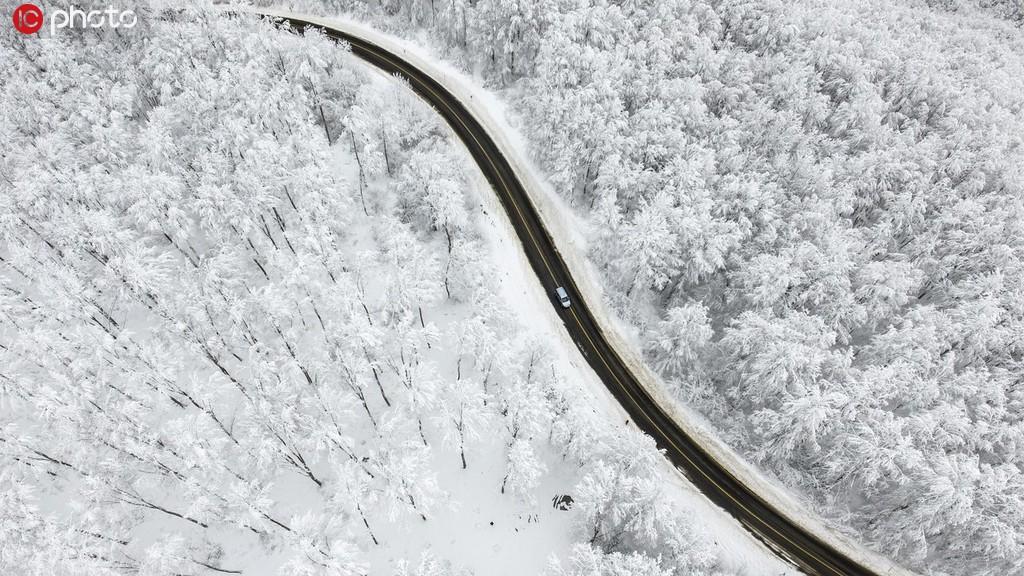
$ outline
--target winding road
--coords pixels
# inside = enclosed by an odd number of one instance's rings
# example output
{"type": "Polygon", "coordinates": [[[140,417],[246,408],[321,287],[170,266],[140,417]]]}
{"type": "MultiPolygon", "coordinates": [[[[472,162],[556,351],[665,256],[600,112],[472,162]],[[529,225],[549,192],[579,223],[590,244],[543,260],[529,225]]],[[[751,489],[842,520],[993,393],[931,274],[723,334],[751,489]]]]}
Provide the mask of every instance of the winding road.
{"type": "Polygon", "coordinates": [[[559,252],[511,165],[482,126],[459,100],[428,74],[392,52],[338,29],[292,17],[274,17],[278,22],[286,23],[300,33],[307,28],[317,29],[329,37],[350,44],[353,55],[390,74],[396,74],[408,81],[411,88],[440,114],[463,142],[496,192],[517,234],[532,267],[571,336],[590,365],[637,426],[654,438],[669,460],[708,498],[735,518],[779,555],[809,574],[832,576],[874,575],[879,573],[864,566],[802,527],[763,499],[716,460],[693,438],[686,434],[646,391],[609,342],[579,291],[559,252]],[[554,293],[557,286],[566,287],[573,304],[563,309],[554,293]]]}

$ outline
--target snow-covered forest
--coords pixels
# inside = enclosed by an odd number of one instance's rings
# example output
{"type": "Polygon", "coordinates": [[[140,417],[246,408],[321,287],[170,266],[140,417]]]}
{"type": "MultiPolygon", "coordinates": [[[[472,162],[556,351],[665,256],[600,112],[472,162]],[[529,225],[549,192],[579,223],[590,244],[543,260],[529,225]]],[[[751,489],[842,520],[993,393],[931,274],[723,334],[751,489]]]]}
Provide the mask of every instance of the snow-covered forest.
{"type": "Polygon", "coordinates": [[[649,437],[612,423],[561,369],[568,363],[541,323],[528,328],[497,286],[499,274],[476,171],[435,114],[396,79],[381,77],[321,35],[295,36],[258,20],[185,10],[144,13],[145,31],[96,30],[41,39],[2,26],[0,52],[0,417],[0,573],[14,575],[233,574],[446,576],[459,574],[664,575],[754,573],[699,531],[669,493],[664,463],[649,437]],[[572,510],[555,510],[551,499],[571,494],[572,510]]]}
{"type": "Polygon", "coordinates": [[[434,51],[479,76],[505,101],[553,188],[587,221],[588,249],[614,309],[635,328],[640,347],[680,400],[702,411],[734,447],[866,542],[918,569],[972,575],[1024,574],[1024,61],[1021,3],[1012,1],[878,0],[828,1],[664,0],[645,2],[602,0],[339,0],[319,2],[299,0],[291,4],[327,13],[349,11],[411,39],[432,43],[434,51]]]}

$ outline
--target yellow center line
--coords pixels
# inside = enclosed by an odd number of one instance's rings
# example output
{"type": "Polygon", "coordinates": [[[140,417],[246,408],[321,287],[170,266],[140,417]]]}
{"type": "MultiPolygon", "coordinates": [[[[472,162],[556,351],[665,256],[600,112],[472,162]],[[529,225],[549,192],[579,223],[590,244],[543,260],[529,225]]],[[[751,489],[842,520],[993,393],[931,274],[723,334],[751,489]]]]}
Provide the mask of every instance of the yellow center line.
{"type": "MultiPolygon", "coordinates": [[[[627,396],[633,405],[671,446],[681,456],[722,494],[753,518],[759,520],[762,525],[811,558],[815,559],[838,576],[844,575],[834,568],[831,564],[805,548],[755,514],[713,478],[674,443],[670,436],[651,418],[634,397],[630,390],[620,380],[598,348],[573,308],[569,309],[580,329],[603,364],[618,386],[627,396]]],[[[519,206],[509,186],[495,162],[457,112],[450,107],[442,97],[425,82],[421,81],[400,62],[393,59],[387,54],[379,52],[367,43],[360,47],[399,68],[410,81],[416,81],[433,95],[461,125],[474,141],[487,160],[500,182],[525,227],[532,242],[552,279],[556,279],[552,269],[519,206]]]]}

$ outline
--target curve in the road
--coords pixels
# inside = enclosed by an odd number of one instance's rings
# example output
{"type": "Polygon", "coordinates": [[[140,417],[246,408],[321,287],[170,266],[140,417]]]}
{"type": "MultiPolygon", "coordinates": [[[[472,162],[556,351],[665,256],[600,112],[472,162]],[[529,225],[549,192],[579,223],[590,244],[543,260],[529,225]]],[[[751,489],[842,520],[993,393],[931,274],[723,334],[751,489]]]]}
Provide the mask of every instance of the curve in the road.
{"type": "Polygon", "coordinates": [[[496,192],[520,240],[531,265],[584,357],[640,429],[654,438],[669,460],[691,480],[709,499],[735,517],[749,530],[777,553],[809,573],[824,576],[865,576],[877,574],[803,528],[771,505],[731,474],[692,438],[682,430],[651,396],[632,373],[606,338],[578,289],[555,245],[512,167],[483,127],[458,99],[433,78],[401,57],[363,39],[331,27],[293,17],[276,18],[300,32],[310,27],[349,45],[353,54],[385,72],[398,75],[408,81],[411,88],[440,114],[463,142],[496,192]],[[564,310],[553,293],[557,286],[566,286],[574,303],[564,310]]]}

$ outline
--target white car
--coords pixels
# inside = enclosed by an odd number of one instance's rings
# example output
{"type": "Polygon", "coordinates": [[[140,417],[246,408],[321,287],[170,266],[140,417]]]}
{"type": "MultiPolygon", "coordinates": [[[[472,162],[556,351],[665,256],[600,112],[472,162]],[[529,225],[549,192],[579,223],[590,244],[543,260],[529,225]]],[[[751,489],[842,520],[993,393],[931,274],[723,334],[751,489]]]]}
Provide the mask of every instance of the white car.
{"type": "Polygon", "coordinates": [[[564,287],[556,287],[556,293],[561,304],[563,308],[568,308],[571,304],[568,294],[564,287]]]}

